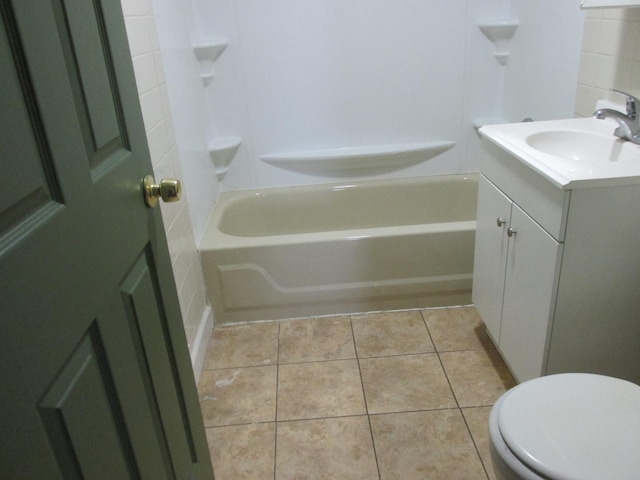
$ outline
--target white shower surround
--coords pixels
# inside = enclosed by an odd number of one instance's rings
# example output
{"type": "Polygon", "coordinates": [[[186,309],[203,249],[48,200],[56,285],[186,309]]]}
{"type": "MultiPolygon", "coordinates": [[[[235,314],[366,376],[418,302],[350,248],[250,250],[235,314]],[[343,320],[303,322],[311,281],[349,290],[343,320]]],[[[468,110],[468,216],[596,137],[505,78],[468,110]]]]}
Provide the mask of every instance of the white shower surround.
{"type": "MultiPolygon", "coordinates": [[[[514,88],[551,71],[560,61],[564,68],[555,71],[552,98],[567,97],[567,102],[547,102],[537,90],[526,92],[545,113],[544,119],[572,116],[583,16],[578,5],[560,5],[549,0],[532,6],[523,1],[456,2],[405,0],[309,1],[212,0],[201,4],[203,22],[210,17],[209,32],[201,30],[198,35],[223,35],[230,38],[230,48],[219,61],[217,82],[208,91],[213,132],[242,136],[244,145],[223,183],[223,190],[321,183],[328,179],[286,171],[259,161],[260,157],[291,152],[371,147],[375,145],[455,141],[456,147],[432,160],[385,174],[388,178],[476,171],[475,153],[478,142],[470,123],[477,118],[500,117],[513,122],[522,119],[510,116],[504,99],[514,88]],[[513,42],[512,57],[526,56],[517,69],[501,66],[493,60],[494,46],[478,29],[477,21],[487,18],[517,17],[522,13],[521,25],[529,38],[513,42]],[[544,21],[543,16],[560,16],[562,27],[555,18],[544,21]],[[516,83],[513,87],[504,81],[507,76],[516,83]]],[[[358,178],[378,178],[365,170],[358,178]]]]}
{"type": "Polygon", "coordinates": [[[456,141],[456,147],[426,162],[378,175],[359,172],[357,179],[403,177],[476,171],[479,141],[472,122],[489,117],[516,122],[528,116],[538,119],[570,117],[573,111],[584,15],[576,2],[509,0],[468,0],[457,2],[438,0],[360,0],[349,2],[334,0],[270,0],[193,0],[179,8],[170,0],[154,0],[162,50],[191,61],[193,66],[175,61],[165,61],[171,101],[188,98],[192,109],[181,106],[175,117],[179,148],[183,143],[188,160],[182,164],[190,198],[198,199],[192,215],[196,240],[201,238],[207,213],[212,209],[218,191],[323,183],[334,179],[292,172],[259,161],[261,156],[294,152],[444,141],[456,141]],[[520,25],[510,44],[510,63],[503,67],[493,58],[495,47],[478,29],[478,20],[503,17],[517,18],[520,25]],[[202,84],[192,46],[213,38],[227,38],[230,44],[215,64],[216,77],[206,88],[202,84]],[[205,147],[217,138],[240,137],[243,143],[219,186],[205,147]],[[199,166],[196,156],[209,165],[199,166]],[[196,141],[198,130],[206,137],[196,141]],[[205,120],[199,112],[205,107],[205,120]]]}

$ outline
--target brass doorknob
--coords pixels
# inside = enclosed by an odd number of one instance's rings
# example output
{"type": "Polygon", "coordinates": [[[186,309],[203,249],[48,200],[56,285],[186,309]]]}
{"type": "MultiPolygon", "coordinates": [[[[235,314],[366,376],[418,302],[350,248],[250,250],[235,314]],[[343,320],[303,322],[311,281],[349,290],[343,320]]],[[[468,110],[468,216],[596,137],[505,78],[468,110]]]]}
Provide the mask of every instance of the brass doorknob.
{"type": "Polygon", "coordinates": [[[181,194],[181,185],[179,180],[173,179],[162,179],[160,183],[156,184],[153,175],[146,175],[143,180],[143,190],[145,202],[148,207],[152,208],[156,206],[158,202],[158,198],[160,198],[165,202],[170,202],[179,201],[181,194]]]}

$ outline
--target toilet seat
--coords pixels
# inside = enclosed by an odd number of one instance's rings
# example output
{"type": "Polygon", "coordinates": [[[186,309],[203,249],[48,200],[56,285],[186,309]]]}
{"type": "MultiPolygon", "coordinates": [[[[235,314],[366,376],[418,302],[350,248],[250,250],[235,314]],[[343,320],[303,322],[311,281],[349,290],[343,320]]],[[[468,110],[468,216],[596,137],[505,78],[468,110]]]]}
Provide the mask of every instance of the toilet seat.
{"type": "Polygon", "coordinates": [[[498,429],[505,443],[519,461],[534,472],[555,480],[624,480],[640,478],[640,387],[627,381],[599,375],[587,374],[560,374],[540,378],[523,383],[504,395],[497,416],[498,429]]]}

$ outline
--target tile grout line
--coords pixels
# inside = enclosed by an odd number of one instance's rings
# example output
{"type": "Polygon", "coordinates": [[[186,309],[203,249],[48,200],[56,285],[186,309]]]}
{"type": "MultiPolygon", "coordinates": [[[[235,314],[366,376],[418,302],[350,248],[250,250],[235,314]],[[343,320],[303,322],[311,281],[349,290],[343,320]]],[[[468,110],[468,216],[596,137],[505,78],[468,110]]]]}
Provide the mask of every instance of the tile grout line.
{"type": "MultiPolygon", "coordinates": [[[[428,325],[421,309],[420,313],[430,338],[434,347],[434,349],[441,367],[453,396],[456,403],[457,408],[460,409],[460,404],[457,397],[450,380],[447,372],[441,358],[439,349],[437,347],[428,328],[428,325]]],[[[461,415],[463,413],[460,411],[461,415]]]]}
{"type": "Polygon", "coordinates": [[[277,470],[277,449],[278,427],[278,417],[279,379],[280,357],[280,342],[281,324],[282,323],[278,322],[277,336],[277,340],[276,344],[277,348],[276,355],[276,390],[275,407],[274,430],[273,475],[274,480],[276,480],[277,470]]]}
{"type": "MultiPolygon", "coordinates": [[[[481,454],[475,439],[472,433],[466,417],[463,412],[463,408],[459,408],[461,414],[466,427],[470,438],[473,444],[478,457],[485,473],[487,480],[489,480],[489,474],[486,467],[485,463],[482,458],[481,454]]],[[[469,408],[483,408],[481,407],[466,407],[469,408]]]]}
{"type": "MultiPolygon", "coordinates": [[[[444,353],[471,352],[486,351],[486,349],[480,348],[467,348],[463,349],[441,350],[401,353],[383,355],[344,357],[324,359],[315,359],[300,361],[282,363],[279,365],[296,365],[312,363],[324,363],[358,359],[359,358],[364,359],[387,358],[437,354],[444,353]]],[[[269,365],[254,364],[256,365],[246,365],[234,367],[223,367],[204,369],[202,371],[209,371],[232,370],[240,368],[257,368],[271,366],[269,365]]]]}
{"type": "MultiPolygon", "coordinates": [[[[240,423],[206,426],[207,429],[217,429],[231,427],[238,427],[254,425],[266,425],[274,423],[289,423],[311,421],[331,419],[351,418],[369,416],[367,417],[390,415],[413,413],[418,413],[455,410],[461,410],[461,408],[453,406],[455,407],[422,408],[415,410],[395,410],[372,413],[337,415],[310,417],[285,419],[277,422],[267,421],[263,421],[240,423]]],[[[489,405],[483,405],[479,406],[462,407],[462,409],[474,409],[491,407],[489,405]]]]}
{"type": "Polygon", "coordinates": [[[355,333],[353,327],[352,317],[350,314],[349,318],[349,322],[351,329],[352,338],[359,374],[365,407],[365,411],[367,419],[373,450],[374,455],[374,459],[376,463],[376,467],[378,474],[378,479],[381,479],[381,475],[374,435],[373,434],[373,429],[371,423],[371,418],[369,413],[369,409],[367,400],[366,393],[364,386],[364,381],[362,377],[362,372],[360,362],[360,357],[358,353],[356,340],[355,337],[355,333]]]}
{"type": "Polygon", "coordinates": [[[474,448],[479,459],[486,477],[489,480],[489,476],[485,465],[481,455],[466,418],[463,412],[455,392],[451,383],[447,372],[440,356],[440,351],[437,347],[429,330],[426,319],[422,310],[421,309],[420,313],[428,333],[431,339],[437,354],[441,366],[457,405],[457,409],[462,417],[464,423],[468,434],[474,446],[474,448]]]}

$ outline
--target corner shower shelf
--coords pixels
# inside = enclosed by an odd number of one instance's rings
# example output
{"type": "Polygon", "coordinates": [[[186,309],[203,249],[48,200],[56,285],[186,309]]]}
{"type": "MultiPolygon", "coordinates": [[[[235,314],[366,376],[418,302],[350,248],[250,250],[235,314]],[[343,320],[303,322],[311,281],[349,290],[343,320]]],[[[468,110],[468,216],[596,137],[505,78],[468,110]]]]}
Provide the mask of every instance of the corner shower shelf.
{"type": "Polygon", "coordinates": [[[209,153],[210,157],[213,162],[218,180],[221,180],[225,176],[229,169],[228,167],[235,156],[241,144],[241,137],[227,137],[217,139],[211,142],[209,146],[209,153]]]}
{"type": "Polygon", "coordinates": [[[193,48],[197,59],[201,62],[207,61],[214,62],[222,53],[228,45],[229,41],[225,38],[215,38],[208,41],[194,44],[193,48]]]}
{"type": "Polygon", "coordinates": [[[482,118],[474,120],[472,124],[476,132],[482,127],[486,125],[493,125],[509,123],[509,121],[503,118],[495,117],[485,117],[487,118],[482,118]]]}
{"type": "Polygon", "coordinates": [[[201,77],[204,85],[207,86],[213,79],[215,75],[212,65],[223,52],[225,50],[229,43],[228,39],[220,37],[221,38],[214,38],[208,41],[196,43],[192,46],[196,57],[200,63],[202,72],[201,77]]]}
{"type": "Polygon", "coordinates": [[[513,18],[500,19],[486,20],[478,22],[478,26],[484,35],[495,44],[496,48],[495,57],[501,65],[505,65],[508,61],[510,54],[507,48],[507,43],[513,36],[519,25],[518,20],[513,18]]]}
{"type": "Polygon", "coordinates": [[[210,84],[215,76],[215,72],[211,71],[204,73],[201,74],[201,78],[205,87],[210,84]]]}
{"type": "Polygon", "coordinates": [[[441,141],[439,142],[402,144],[343,148],[264,155],[260,157],[263,162],[288,170],[301,173],[321,175],[354,176],[366,174],[372,171],[386,170],[387,171],[409,166],[424,162],[446,151],[456,145],[454,141],[441,141]]]}

